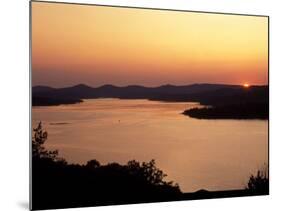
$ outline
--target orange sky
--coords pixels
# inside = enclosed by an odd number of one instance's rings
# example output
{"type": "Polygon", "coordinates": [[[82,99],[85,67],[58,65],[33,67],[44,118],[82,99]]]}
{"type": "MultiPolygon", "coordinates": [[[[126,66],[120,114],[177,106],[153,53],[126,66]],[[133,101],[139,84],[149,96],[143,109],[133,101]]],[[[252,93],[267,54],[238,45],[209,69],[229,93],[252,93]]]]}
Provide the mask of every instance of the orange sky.
{"type": "Polygon", "coordinates": [[[171,84],[180,85],[194,83],[214,83],[241,84],[245,83],[254,84],[267,84],[268,76],[268,21],[267,17],[228,15],[143,9],[122,8],[98,6],[75,5],[71,4],[32,2],[32,79],[33,85],[48,85],[56,87],[63,87],[83,83],[93,86],[99,86],[105,84],[123,85],[136,84],[150,86],[156,86],[164,84],[171,84]]]}

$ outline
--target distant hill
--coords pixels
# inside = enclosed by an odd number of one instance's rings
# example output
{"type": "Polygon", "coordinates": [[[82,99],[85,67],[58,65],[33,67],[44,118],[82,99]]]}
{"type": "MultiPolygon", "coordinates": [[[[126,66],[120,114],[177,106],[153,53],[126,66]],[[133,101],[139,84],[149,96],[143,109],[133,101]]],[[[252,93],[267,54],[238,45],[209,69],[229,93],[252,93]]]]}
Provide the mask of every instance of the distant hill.
{"type": "Polygon", "coordinates": [[[56,89],[48,86],[35,86],[33,87],[32,88],[32,93],[37,93],[50,91],[56,89]]]}
{"type": "Polygon", "coordinates": [[[81,84],[80,84],[75,86],[63,88],[54,88],[43,86],[36,86],[32,88],[32,97],[33,105],[45,105],[49,98],[55,104],[53,105],[64,104],[68,102],[81,102],[81,99],[108,98],[133,99],[145,99],[165,101],[180,101],[184,102],[191,101],[196,101],[202,104],[207,105],[225,104],[236,101],[251,102],[261,102],[268,101],[268,86],[254,86],[247,88],[237,85],[211,84],[196,84],[180,86],[169,85],[165,85],[157,87],[148,87],[133,85],[122,87],[111,85],[104,85],[96,88],[81,84]],[[39,99],[44,99],[44,102],[43,102],[39,99]]]}

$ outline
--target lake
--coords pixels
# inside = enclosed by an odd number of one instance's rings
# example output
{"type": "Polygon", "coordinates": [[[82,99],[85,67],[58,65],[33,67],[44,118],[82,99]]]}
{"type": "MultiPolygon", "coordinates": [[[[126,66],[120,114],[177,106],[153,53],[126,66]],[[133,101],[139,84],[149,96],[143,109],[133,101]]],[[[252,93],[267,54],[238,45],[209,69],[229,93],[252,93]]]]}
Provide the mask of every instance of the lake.
{"type": "Polygon", "coordinates": [[[102,163],[116,162],[123,164],[130,160],[145,161],[156,160],[156,166],[162,170],[168,175],[166,180],[172,180],[178,183],[183,192],[192,192],[200,189],[215,190],[224,190],[244,188],[250,175],[254,173],[266,163],[268,163],[268,121],[262,120],[199,120],[180,114],[187,108],[201,107],[198,103],[180,102],[163,102],[144,100],[98,99],[90,99],[78,104],[54,106],[32,107],[32,124],[34,128],[41,120],[44,128],[48,131],[48,139],[45,146],[49,149],[59,149],[59,155],[71,163],[85,163],[91,159],[96,159],[102,163]]]}

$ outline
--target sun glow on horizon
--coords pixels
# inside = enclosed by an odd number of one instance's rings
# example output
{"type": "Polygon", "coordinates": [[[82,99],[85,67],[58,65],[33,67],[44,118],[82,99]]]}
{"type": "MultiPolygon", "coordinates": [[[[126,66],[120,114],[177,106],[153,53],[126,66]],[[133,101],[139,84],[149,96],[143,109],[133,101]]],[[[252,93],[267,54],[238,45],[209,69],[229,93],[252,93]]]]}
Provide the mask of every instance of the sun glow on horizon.
{"type": "Polygon", "coordinates": [[[245,83],[242,85],[246,88],[250,87],[251,86],[247,83],[245,83]]]}

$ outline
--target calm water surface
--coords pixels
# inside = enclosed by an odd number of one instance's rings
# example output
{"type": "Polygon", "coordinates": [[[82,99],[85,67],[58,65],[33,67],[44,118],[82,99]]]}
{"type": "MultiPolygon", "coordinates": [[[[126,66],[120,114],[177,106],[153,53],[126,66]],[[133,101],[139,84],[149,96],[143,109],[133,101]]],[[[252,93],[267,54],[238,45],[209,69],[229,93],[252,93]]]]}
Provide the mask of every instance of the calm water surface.
{"type": "Polygon", "coordinates": [[[172,180],[178,183],[182,191],[187,192],[195,191],[200,189],[219,190],[244,188],[250,175],[267,162],[268,150],[268,121],[256,120],[201,120],[190,118],[181,114],[186,108],[199,107],[198,103],[172,103],[142,100],[98,99],[84,101],[80,104],[40,107],[32,107],[32,123],[34,127],[39,121],[43,121],[43,127],[47,130],[49,135],[45,146],[50,149],[58,149],[61,156],[69,162],[76,163],[84,163],[91,159],[97,159],[103,164],[110,162],[116,162],[124,164],[129,160],[148,161],[152,159],[156,159],[156,165],[168,175],[167,180],[172,180]]]}

